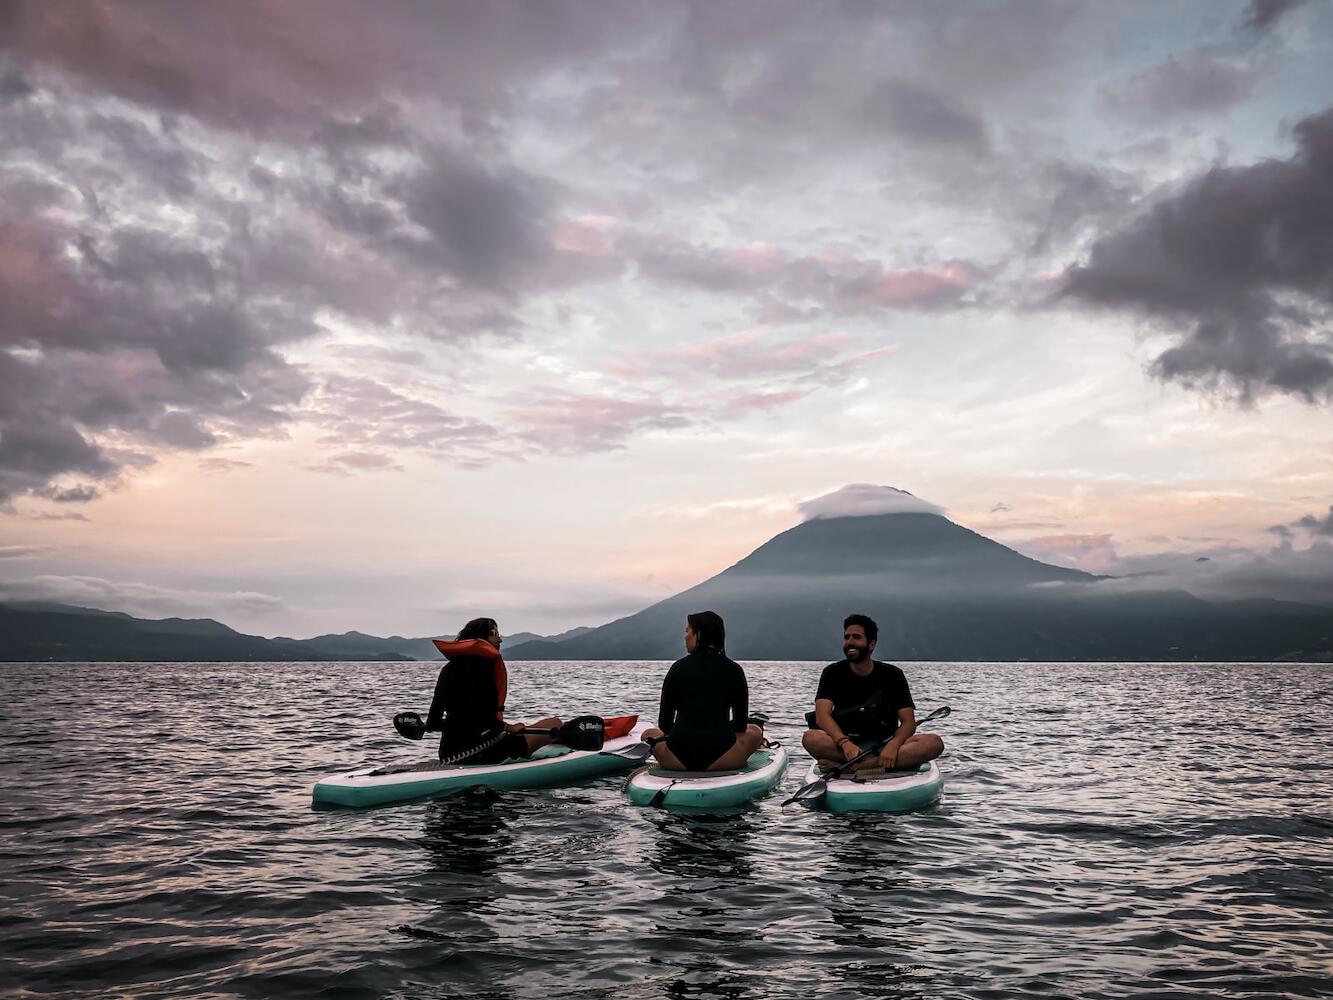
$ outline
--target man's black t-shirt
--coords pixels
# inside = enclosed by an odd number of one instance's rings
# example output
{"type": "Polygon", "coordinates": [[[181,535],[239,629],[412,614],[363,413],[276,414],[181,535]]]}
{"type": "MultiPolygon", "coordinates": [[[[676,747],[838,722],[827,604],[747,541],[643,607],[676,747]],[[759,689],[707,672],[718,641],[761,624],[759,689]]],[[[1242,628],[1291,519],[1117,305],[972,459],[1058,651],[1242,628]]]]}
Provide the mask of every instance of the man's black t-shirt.
{"type": "Polygon", "coordinates": [[[904,708],[915,708],[905,675],[896,665],[872,660],[872,670],[866,677],[856,674],[846,659],[827,665],[821,675],[815,700],[826,699],[831,701],[839,723],[848,736],[866,739],[891,738],[898,726],[898,711],[904,708]],[[866,712],[844,715],[846,711],[870,703],[866,712]]]}

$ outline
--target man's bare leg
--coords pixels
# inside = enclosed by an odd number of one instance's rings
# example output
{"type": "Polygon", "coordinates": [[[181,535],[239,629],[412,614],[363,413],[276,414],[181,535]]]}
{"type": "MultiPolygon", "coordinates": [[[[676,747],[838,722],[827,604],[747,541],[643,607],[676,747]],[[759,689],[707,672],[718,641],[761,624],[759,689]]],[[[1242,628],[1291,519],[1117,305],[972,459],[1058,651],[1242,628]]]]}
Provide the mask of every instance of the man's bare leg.
{"type": "Polygon", "coordinates": [[[802,744],[805,750],[814,758],[821,769],[826,771],[838,766],[845,762],[841,751],[829,735],[820,729],[808,729],[802,737],[802,744]]]}
{"type": "Polygon", "coordinates": [[[933,733],[916,733],[905,742],[898,752],[895,769],[908,770],[917,768],[922,764],[935,759],[941,755],[944,749],[942,738],[933,733]]]}

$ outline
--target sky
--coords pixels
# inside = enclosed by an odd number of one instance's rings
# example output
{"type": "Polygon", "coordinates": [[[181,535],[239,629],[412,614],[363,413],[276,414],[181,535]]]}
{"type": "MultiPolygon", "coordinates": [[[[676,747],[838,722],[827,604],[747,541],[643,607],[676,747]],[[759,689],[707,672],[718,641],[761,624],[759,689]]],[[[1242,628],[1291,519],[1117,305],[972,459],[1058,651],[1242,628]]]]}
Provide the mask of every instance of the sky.
{"type": "Polygon", "coordinates": [[[1267,597],[1333,604],[1333,2],[1153,2],[514,2],[424,3],[0,1],[0,600],[48,599],[148,616],[209,616],[256,635],[449,634],[474,615],[495,615],[506,631],[552,632],[620,617],[717,573],[804,517],[864,511],[865,487],[896,487],[959,523],[1037,558],[1102,574],[1141,575],[1211,598],[1267,597]]]}

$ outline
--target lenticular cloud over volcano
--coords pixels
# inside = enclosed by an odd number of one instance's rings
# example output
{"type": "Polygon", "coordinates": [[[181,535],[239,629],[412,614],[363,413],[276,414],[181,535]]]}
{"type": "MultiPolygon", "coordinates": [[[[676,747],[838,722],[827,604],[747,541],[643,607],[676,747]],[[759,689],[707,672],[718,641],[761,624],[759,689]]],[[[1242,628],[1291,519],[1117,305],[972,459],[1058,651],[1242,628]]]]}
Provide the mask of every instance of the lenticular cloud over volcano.
{"type": "Polygon", "coordinates": [[[892,487],[869,484],[850,484],[831,493],[802,502],[797,506],[805,521],[823,518],[878,515],[897,513],[925,513],[944,516],[944,509],[934,504],[892,487]]]}

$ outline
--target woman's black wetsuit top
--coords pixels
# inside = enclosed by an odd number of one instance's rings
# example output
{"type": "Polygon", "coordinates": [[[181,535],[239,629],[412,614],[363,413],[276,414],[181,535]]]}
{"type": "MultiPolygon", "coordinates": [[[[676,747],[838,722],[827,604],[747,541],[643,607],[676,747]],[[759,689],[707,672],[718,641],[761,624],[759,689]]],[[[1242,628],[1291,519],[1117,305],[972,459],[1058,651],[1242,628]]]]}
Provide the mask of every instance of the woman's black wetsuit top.
{"type": "MultiPolygon", "coordinates": [[[[461,655],[445,663],[439,674],[427,720],[427,730],[442,730],[440,753],[442,759],[478,745],[497,733],[504,725],[498,718],[499,701],[494,664],[481,656],[461,655]]],[[[466,764],[493,763],[514,756],[526,755],[526,743],[518,734],[509,734],[495,746],[467,759],[466,764]]]]}
{"type": "Polygon", "coordinates": [[[733,746],[737,734],[745,731],[748,718],[748,687],[742,667],[717,650],[697,650],[672,664],[663,682],[658,725],[668,736],[667,745],[682,763],[691,770],[703,770],[733,746]]]}

